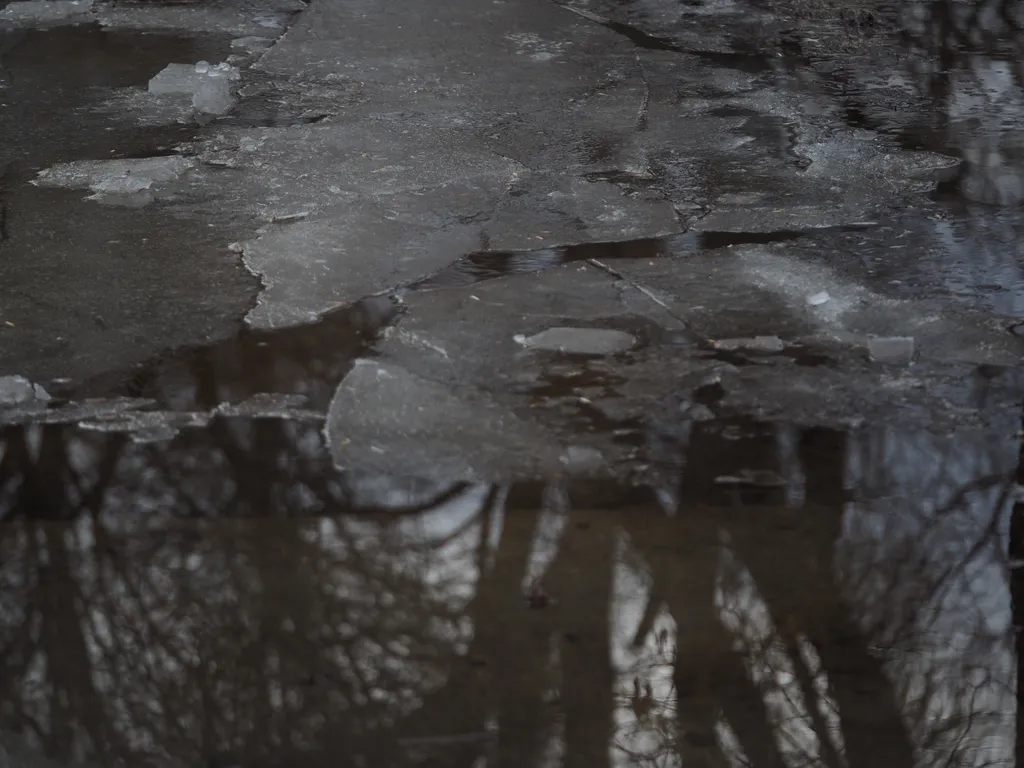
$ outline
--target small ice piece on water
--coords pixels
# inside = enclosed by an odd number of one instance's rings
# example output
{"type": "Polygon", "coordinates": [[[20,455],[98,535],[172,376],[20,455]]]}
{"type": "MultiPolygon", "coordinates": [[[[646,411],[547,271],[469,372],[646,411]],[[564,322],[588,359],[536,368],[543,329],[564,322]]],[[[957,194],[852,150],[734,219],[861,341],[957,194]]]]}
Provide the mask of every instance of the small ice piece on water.
{"type": "Polygon", "coordinates": [[[202,76],[197,71],[196,66],[185,64],[170,64],[149,80],[148,88],[149,92],[156,95],[183,94],[193,94],[202,76]]]}
{"type": "Polygon", "coordinates": [[[90,12],[93,4],[93,0],[28,0],[20,2],[12,2],[0,11],[0,21],[39,22],[50,22],[86,14],[90,12]]]}
{"type": "Polygon", "coordinates": [[[514,340],[527,347],[571,354],[592,355],[605,355],[618,353],[634,348],[637,339],[631,334],[619,330],[589,328],[554,327],[527,338],[517,334],[514,340]]]}
{"type": "Polygon", "coordinates": [[[913,337],[883,337],[868,339],[868,350],[870,357],[874,361],[906,366],[912,362],[915,352],[915,342],[913,337]]]}
{"type": "Polygon", "coordinates": [[[827,303],[831,298],[827,291],[821,291],[807,297],[807,303],[812,306],[818,306],[827,303]]]}
{"type": "Polygon", "coordinates": [[[211,68],[209,62],[205,61],[198,61],[195,66],[195,72],[199,74],[205,74],[209,72],[211,68]]]}
{"type": "Polygon", "coordinates": [[[231,83],[227,77],[208,75],[204,75],[194,91],[192,103],[196,110],[203,113],[217,115],[225,114],[234,106],[235,101],[231,93],[231,83]]]}
{"type": "Polygon", "coordinates": [[[140,208],[152,203],[155,199],[152,179],[130,175],[114,176],[102,179],[89,187],[94,193],[87,198],[104,204],[135,208],[140,208]]]}
{"type": "Polygon", "coordinates": [[[15,405],[36,399],[35,389],[29,380],[21,376],[10,375],[0,377],[0,406],[15,405]]]}
{"type": "Polygon", "coordinates": [[[40,172],[32,183],[42,187],[60,187],[72,189],[89,189],[93,194],[88,198],[107,204],[134,207],[141,207],[153,201],[158,191],[179,179],[196,164],[189,158],[174,156],[100,161],[77,161],[57,165],[40,172]]]}
{"type": "Polygon", "coordinates": [[[785,342],[776,336],[757,336],[750,338],[734,338],[717,340],[715,346],[720,349],[730,351],[742,351],[750,353],[771,354],[782,352],[785,348],[785,342]]]}
{"type": "Polygon", "coordinates": [[[224,76],[233,81],[239,80],[241,76],[238,68],[226,62],[223,62],[213,67],[208,71],[211,75],[224,76]]]}

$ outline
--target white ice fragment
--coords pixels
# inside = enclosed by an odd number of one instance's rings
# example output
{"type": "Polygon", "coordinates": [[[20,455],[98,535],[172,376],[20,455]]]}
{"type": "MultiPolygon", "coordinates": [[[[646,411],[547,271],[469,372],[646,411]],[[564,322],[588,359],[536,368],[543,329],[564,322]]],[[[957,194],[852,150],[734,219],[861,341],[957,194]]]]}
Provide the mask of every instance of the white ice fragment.
{"type": "Polygon", "coordinates": [[[227,77],[229,80],[236,81],[240,79],[240,72],[238,68],[226,62],[222,62],[209,69],[209,74],[215,76],[227,77]]]}
{"type": "Polygon", "coordinates": [[[831,298],[827,291],[821,291],[807,297],[807,303],[812,306],[818,306],[827,303],[831,298]]]}
{"type": "Polygon", "coordinates": [[[205,75],[200,81],[193,94],[192,104],[197,111],[203,113],[217,115],[225,114],[234,106],[235,101],[231,93],[231,87],[230,80],[225,77],[205,75]]]}
{"type": "Polygon", "coordinates": [[[178,180],[195,164],[193,160],[179,156],[174,156],[102,161],[79,161],[56,165],[39,173],[33,183],[38,186],[90,190],[93,194],[89,198],[108,204],[139,207],[154,201],[157,186],[178,180]]]}
{"type": "Polygon", "coordinates": [[[15,405],[36,399],[35,391],[32,383],[24,377],[16,375],[0,376],[0,406],[9,405],[15,405]]]}
{"type": "Polygon", "coordinates": [[[200,61],[195,64],[195,72],[199,74],[205,74],[209,72],[211,67],[208,61],[200,61]]]}
{"type": "Polygon", "coordinates": [[[33,183],[38,186],[93,190],[114,180],[129,177],[152,184],[171,181],[180,177],[194,165],[196,161],[177,155],[172,156],[129,159],[77,161],[59,164],[39,172],[33,183]]]}

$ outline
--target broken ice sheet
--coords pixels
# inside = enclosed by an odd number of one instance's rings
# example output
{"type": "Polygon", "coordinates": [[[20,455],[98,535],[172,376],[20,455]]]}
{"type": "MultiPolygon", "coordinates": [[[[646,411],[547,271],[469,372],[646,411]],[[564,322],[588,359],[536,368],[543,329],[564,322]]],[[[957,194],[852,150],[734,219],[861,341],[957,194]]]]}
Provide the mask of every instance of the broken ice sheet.
{"type": "Polygon", "coordinates": [[[78,17],[88,14],[92,10],[93,0],[24,0],[8,4],[0,13],[0,22],[46,23],[68,19],[73,20],[78,17]]]}
{"type": "Polygon", "coordinates": [[[11,407],[0,408],[0,424],[39,423],[55,424],[60,423],[73,423],[89,419],[111,418],[117,415],[152,407],[155,403],[151,400],[136,398],[113,398],[105,400],[88,400],[81,402],[64,404],[57,407],[47,407],[47,403],[38,399],[19,403],[11,407]]]}
{"type": "Polygon", "coordinates": [[[156,74],[148,83],[148,92],[157,95],[172,95],[176,94],[187,95],[193,94],[198,83],[203,76],[196,69],[194,65],[176,63],[172,63],[156,74]]]}
{"type": "Polygon", "coordinates": [[[171,439],[182,429],[193,427],[204,427],[209,423],[211,416],[205,413],[146,411],[131,411],[127,412],[111,412],[99,413],[79,421],[79,427],[90,431],[128,433],[134,442],[150,442],[171,439]]]}
{"type": "Polygon", "coordinates": [[[175,156],[101,161],[78,161],[56,165],[40,172],[32,183],[38,186],[51,188],[88,189],[94,193],[89,198],[100,202],[137,208],[154,200],[160,187],[168,185],[184,176],[196,164],[192,159],[175,156]]]}
{"type": "Polygon", "coordinates": [[[231,92],[231,84],[240,78],[239,69],[227,63],[212,65],[204,60],[193,65],[177,63],[170,64],[150,79],[148,86],[149,93],[156,95],[191,95],[194,109],[202,113],[217,115],[224,114],[234,106],[236,100],[231,92]]]}
{"type": "Polygon", "coordinates": [[[423,378],[394,363],[361,358],[340,385],[331,404],[324,433],[336,465],[344,470],[371,471],[436,480],[497,482],[504,479],[560,473],[565,469],[561,447],[545,429],[516,417],[512,410],[477,393],[455,391],[450,385],[423,378]]]}

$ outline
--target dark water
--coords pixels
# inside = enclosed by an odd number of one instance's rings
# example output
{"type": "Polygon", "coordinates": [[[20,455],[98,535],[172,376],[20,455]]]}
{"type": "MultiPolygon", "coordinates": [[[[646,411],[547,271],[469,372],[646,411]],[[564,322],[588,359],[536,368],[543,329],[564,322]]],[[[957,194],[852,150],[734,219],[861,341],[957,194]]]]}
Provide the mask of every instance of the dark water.
{"type": "Polygon", "coordinates": [[[919,749],[941,756],[947,765],[1014,764],[1016,618],[1024,603],[1015,565],[1022,511],[1014,503],[1018,441],[981,434],[942,438],[881,428],[852,433],[737,422],[704,425],[693,432],[671,483],[648,489],[554,479],[508,488],[420,483],[338,473],[323,450],[316,422],[221,418],[172,440],[146,444],[66,426],[9,427],[0,432],[0,716],[6,765],[314,766],[361,765],[472,765],[494,760],[517,766],[567,765],[913,765],[919,749]]]}
{"type": "Polygon", "coordinates": [[[185,36],[109,30],[93,24],[39,30],[0,30],[0,222],[0,374],[20,374],[44,381],[54,377],[86,378],[100,371],[129,366],[164,349],[234,335],[253,299],[257,284],[225,245],[248,232],[249,222],[226,221],[214,211],[189,219],[170,214],[158,203],[139,210],[108,206],[84,199],[89,192],[37,188],[29,183],[38,171],[59,162],[167,155],[175,145],[197,135],[195,123],[139,124],[116,105],[120,96],[145,89],[149,79],[171,62],[219,61],[231,51],[228,38],[207,35],[185,36]]]}

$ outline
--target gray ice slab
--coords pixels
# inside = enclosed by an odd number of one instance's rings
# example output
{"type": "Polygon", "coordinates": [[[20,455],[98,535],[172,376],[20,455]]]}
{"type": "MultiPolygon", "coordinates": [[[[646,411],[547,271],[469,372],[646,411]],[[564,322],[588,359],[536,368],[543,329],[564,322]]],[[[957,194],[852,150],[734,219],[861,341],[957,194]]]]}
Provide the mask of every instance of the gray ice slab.
{"type": "Polygon", "coordinates": [[[286,30],[292,14],[303,9],[305,5],[298,0],[225,0],[217,3],[202,3],[185,5],[106,3],[97,7],[95,16],[102,25],[124,29],[146,29],[225,34],[233,37],[280,35],[286,30]]]}
{"type": "MultiPolygon", "coordinates": [[[[594,411],[624,428],[656,433],[687,421],[715,419],[721,413],[747,413],[762,418],[847,428],[866,417],[943,430],[1001,424],[1015,415],[1020,386],[979,402],[968,380],[972,365],[941,357],[936,345],[931,359],[915,367],[913,377],[898,376],[870,362],[859,346],[863,324],[903,322],[928,325],[930,309],[904,302],[891,305],[880,321],[866,309],[824,319],[808,316],[805,287],[790,274],[774,295],[747,263],[718,275],[708,259],[689,271],[658,261],[642,270],[615,265],[631,276],[627,282],[589,265],[572,264],[535,274],[519,275],[462,289],[411,293],[406,297],[407,313],[378,343],[379,357],[360,366],[342,383],[328,419],[328,439],[339,466],[436,477],[446,472],[465,479],[500,481],[598,465],[620,475],[642,470],[646,448],[637,452],[616,440],[609,426],[593,432],[580,427],[594,411]],[[803,333],[800,343],[814,343],[833,363],[801,367],[782,355],[758,358],[766,364],[733,366],[707,356],[704,350],[677,334],[682,309],[699,298],[724,313],[733,326],[754,325],[803,333]],[[524,347],[516,337],[530,338],[550,328],[607,328],[635,338],[638,344],[615,359],[573,356],[564,350],[524,347]],[[720,382],[724,399],[691,415],[692,391],[712,380],[720,382]],[[643,276],[679,302],[667,310],[636,288],[643,276]],[[601,461],[573,461],[583,454],[601,461]],[[854,328],[841,335],[845,322],[854,328]]],[[[947,338],[991,355],[975,334],[981,332],[970,318],[955,317],[942,327],[947,338]]],[[[854,289],[835,282],[833,303],[840,305],[854,289]]],[[[695,305],[689,318],[700,321],[700,311],[695,305]]],[[[784,262],[776,261],[771,271],[779,274],[784,262]]]]}
{"type": "Polygon", "coordinates": [[[87,189],[94,193],[88,197],[102,203],[132,207],[139,207],[151,203],[161,191],[180,179],[195,165],[195,161],[179,156],[99,161],[78,161],[56,165],[39,173],[33,183],[42,187],[62,187],[72,189],[87,189]]]}
{"type": "Polygon", "coordinates": [[[494,107],[510,113],[568,107],[571,96],[588,90],[594,65],[607,66],[613,57],[620,56],[624,65],[632,55],[632,45],[620,36],[543,0],[481,4],[468,0],[450,2],[405,0],[383,4],[367,0],[351,2],[313,4],[278,44],[257,65],[268,72],[287,74],[300,71],[313,80],[346,74],[363,82],[369,98],[376,106],[412,110],[420,108],[494,107]]]}
{"type": "Polygon", "coordinates": [[[20,0],[9,4],[0,11],[0,23],[11,23],[20,25],[43,24],[64,21],[80,21],[82,17],[89,15],[93,8],[94,0],[20,0]]]}
{"type": "Polygon", "coordinates": [[[560,470],[563,451],[556,438],[541,428],[518,418],[513,412],[468,390],[462,391],[422,377],[395,363],[360,359],[343,382],[331,404],[325,434],[337,467],[358,472],[368,471],[449,481],[476,481],[550,474],[560,470]]]}
{"type": "Polygon", "coordinates": [[[278,226],[256,240],[243,245],[245,263],[249,269],[260,276],[265,287],[258,304],[246,317],[252,327],[270,328],[309,322],[326,310],[391,288],[438,270],[479,247],[478,227],[455,224],[443,229],[436,229],[392,217],[384,206],[360,202],[319,212],[316,218],[278,226]]]}
{"type": "Polygon", "coordinates": [[[642,200],[625,195],[621,189],[606,182],[592,182],[546,173],[534,174],[530,173],[516,179],[512,184],[513,194],[505,197],[484,229],[490,249],[501,251],[531,250],[550,246],[592,241],[622,241],[668,235],[679,231],[680,225],[671,204],[664,200],[642,200]]]}
{"type": "Polygon", "coordinates": [[[45,391],[24,377],[16,375],[0,376],[0,406],[9,406],[20,405],[38,400],[47,400],[49,395],[40,398],[40,394],[45,395],[45,391]]]}

